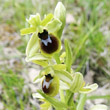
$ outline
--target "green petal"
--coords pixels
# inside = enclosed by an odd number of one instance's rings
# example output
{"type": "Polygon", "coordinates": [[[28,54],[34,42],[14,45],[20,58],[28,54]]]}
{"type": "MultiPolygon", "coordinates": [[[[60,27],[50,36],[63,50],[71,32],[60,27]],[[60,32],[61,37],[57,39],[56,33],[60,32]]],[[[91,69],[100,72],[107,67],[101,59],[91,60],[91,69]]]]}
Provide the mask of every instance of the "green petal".
{"type": "Polygon", "coordinates": [[[36,33],[34,33],[31,37],[27,45],[26,49],[26,53],[27,57],[33,57],[31,56],[35,55],[39,48],[39,44],[38,37],[36,33]]]}
{"type": "Polygon", "coordinates": [[[85,87],[81,88],[79,92],[82,93],[88,94],[89,93],[95,91],[98,87],[99,86],[95,83],[96,84],[89,85],[85,87]]]}
{"type": "Polygon", "coordinates": [[[54,33],[60,29],[62,24],[59,19],[55,19],[51,21],[46,25],[45,29],[47,29],[49,33],[54,33]]]}
{"type": "Polygon", "coordinates": [[[35,27],[31,27],[29,28],[25,28],[20,30],[21,35],[31,34],[32,33],[36,32],[36,28],[35,27]]]}
{"type": "Polygon", "coordinates": [[[52,20],[53,16],[53,14],[49,13],[51,14],[49,14],[42,20],[41,25],[44,26],[49,22],[52,20]]]}

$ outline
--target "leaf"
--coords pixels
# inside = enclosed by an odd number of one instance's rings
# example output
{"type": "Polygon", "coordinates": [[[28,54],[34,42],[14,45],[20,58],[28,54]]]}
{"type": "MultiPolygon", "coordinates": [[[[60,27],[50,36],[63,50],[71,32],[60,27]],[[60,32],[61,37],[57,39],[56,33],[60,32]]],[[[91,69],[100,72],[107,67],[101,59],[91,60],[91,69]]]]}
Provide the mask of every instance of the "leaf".
{"type": "Polygon", "coordinates": [[[36,54],[39,48],[39,44],[38,37],[36,33],[34,33],[31,37],[27,45],[26,49],[26,53],[27,57],[30,57],[36,54]]]}
{"type": "Polygon", "coordinates": [[[51,14],[49,14],[42,20],[41,25],[44,26],[49,22],[52,20],[53,16],[53,14],[49,13],[51,14]]]}
{"type": "Polygon", "coordinates": [[[51,102],[51,106],[52,105],[56,108],[68,108],[68,106],[64,103],[60,101],[59,101],[56,99],[45,94],[39,90],[38,91],[38,92],[41,96],[45,98],[45,100],[47,100],[50,104],[51,102]]]}
{"type": "Polygon", "coordinates": [[[85,87],[81,88],[79,92],[82,93],[88,94],[89,93],[95,91],[98,87],[99,86],[95,83],[96,84],[89,85],[85,87]]]}
{"type": "Polygon", "coordinates": [[[67,40],[65,40],[64,45],[65,43],[66,55],[66,70],[70,72],[71,72],[72,59],[72,57],[71,48],[70,48],[67,40]]]}
{"type": "Polygon", "coordinates": [[[58,3],[55,9],[54,14],[55,18],[58,18],[62,23],[62,25],[60,29],[57,33],[57,34],[60,39],[66,22],[66,10],[64,6],[61,2],[58,2],[58,3]]]}
{"type": "Polygon", "coordinates": [[[21,35],[24,35],[33,33],[37,30],[36,29],[35,27],[31,27],[29,28],[25,28],[20,30],[21,35]]]}
{"type": "Polygon", "coordinates": [[[96,105],[89,110],[107,110],[108,107],[107,106],[102,104],[97,104],[99,105],[96,105]]]}
{"type": "Polygon", "coordinates": [[[46,25],[45,29],[46,28],[47,29],[49,33],[53,33],[57,31],[61,28],[62,23],[59,21],[61,20],[55,19],[51,21],[46,25]]]}

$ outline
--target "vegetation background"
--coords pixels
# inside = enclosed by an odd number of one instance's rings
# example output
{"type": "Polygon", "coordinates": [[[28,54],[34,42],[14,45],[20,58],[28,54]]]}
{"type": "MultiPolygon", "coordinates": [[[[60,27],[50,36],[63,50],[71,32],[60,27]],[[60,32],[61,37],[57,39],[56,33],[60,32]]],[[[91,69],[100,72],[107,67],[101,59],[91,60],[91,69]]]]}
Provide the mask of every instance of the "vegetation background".
{"type": "MultiPolygon", "coordinates": [[[[42,103],[35,99],[32,98],[32,93],[39,89],[39,85],[33,84],[32,81],[35,76],[39,73],[41,67],[36,65],[32,63],[25,63],[25,49],[30,36],[20,36],[20,29],[29,26],[26,22],[26,18],[29,18],[30,14],[35,14],[36,12],[40,12],[42,19],[45,14],[52,12],[52,14],[56,5],[59,0],[0,0],[0,110],[39,110],[39,103],[42,103]]],[[[110,110],[110,0],[60,0],[65,6],[67,10],[66,20],[66,24],[63,35],[62,40],[63,44],[63,39],[67,38],[71,46],[73,55],[73,64],[72,68],[76,71],[80,71],[85,77],[86,83],[91,83],[95,82],[99,84],[98,90],[93,93],[89,95],[89,98],[85,106],[85,110],[89,110],[89,108],[95,104],[107,104],[110,110]]]]}

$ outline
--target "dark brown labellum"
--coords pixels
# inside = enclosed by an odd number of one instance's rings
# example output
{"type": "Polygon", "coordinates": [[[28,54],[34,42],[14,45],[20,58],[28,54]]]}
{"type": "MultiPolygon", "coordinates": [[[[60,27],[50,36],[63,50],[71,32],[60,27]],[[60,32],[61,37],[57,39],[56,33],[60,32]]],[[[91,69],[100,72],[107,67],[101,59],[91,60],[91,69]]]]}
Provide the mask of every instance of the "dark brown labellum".
{"type": "Polygon", "coordinates": [[[51,75],[52,74],[47,74],[49,75],[45,75],[45,78],[42,83],[42,89],[44,93],[50,93],[51,91],[51,85],[53,78],[51,75]]]}
{"type": "Polygon", "coordinates": [[[43,33],[38,33],[39,38],[41,39],[40,44],[41,48],[45,53],[50,54],[56,51],[57,51],[57,50],[59,46],[59,42],[57,38],[53,35],[51,34],[47,34],[49,33],[45,30],[44,29],[43,33]]]}

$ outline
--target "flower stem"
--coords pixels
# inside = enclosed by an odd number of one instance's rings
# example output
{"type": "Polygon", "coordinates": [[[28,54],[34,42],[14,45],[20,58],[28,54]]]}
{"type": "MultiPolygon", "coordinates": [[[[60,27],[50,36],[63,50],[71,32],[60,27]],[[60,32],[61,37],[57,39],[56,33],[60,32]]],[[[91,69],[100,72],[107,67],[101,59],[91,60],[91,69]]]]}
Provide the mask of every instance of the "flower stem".
{"type": "Polygon", "coordinates": [[[87,98],[87,95],[85,94],[81,94],[80,99],[78,103],[77,108],[76,110],[84,110],[84,106],[87,98]]]}
{"type": "Polygon", "coordinates": [[[54,60],[55,59],[57,64],[60,64],[60,60],[59,55],[57,52],[54,56],[54,60]]]}
{"type": "Polygon", "coordinates": [[[59,90],[60,96],[61,101],[65,103],[65,99],[64,92],[62,89],[59,90]]]}

